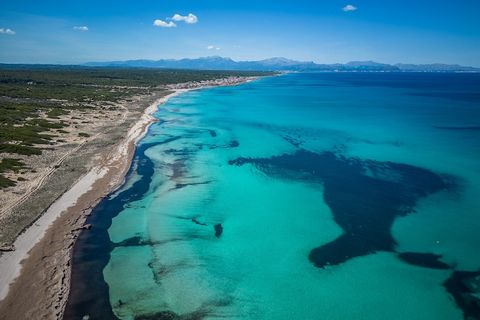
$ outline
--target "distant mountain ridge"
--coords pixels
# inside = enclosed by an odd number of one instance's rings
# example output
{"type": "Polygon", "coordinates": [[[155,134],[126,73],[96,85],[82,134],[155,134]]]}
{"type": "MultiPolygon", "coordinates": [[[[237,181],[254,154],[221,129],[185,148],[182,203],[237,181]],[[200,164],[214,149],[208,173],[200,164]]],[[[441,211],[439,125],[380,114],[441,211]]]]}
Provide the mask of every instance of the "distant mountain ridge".
{"type": "Polygon", "coordinates": [[[130,67],[153,68],[186,69],[228,70],[263,71],[342,71],[387,72],[480,72],[480,68],[465,66],[454,64],[405,64],[399,63],[394,65],[375,62],[373,61],[354,61],[343,64],[338,63],[334,64],[320,64],[310,61],[298,61],[280,57],[273,58],[255,61],[235,61],[231,59],[218,56],[200,57],[202,58],[188,59],[134,60],[118,61],[96,62],[91,62],[84,64],[84,66],[99,67],[130,67]]]}

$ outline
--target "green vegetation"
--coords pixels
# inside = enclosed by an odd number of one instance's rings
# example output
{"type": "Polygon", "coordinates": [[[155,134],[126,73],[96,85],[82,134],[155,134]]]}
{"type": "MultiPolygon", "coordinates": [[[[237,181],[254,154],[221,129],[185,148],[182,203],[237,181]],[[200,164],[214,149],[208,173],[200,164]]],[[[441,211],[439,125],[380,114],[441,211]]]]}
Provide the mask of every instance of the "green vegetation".
{"type": "Polygon", "coordinates": [[[77,134],[79,135],[77,136],[84,137],[90,137],[90,134],[82,132],[81,132],[77,134]]]}
{"type": "Polygon", "coordinates": [[[6,187],[15,185],[15,181],[13,181],[3,176],[2,173],[9,171],[18,172],[25,167],[24,163],[17,159],[7,158],[5,158],[0,161],[0,189],[6,187]]]}
{"type": "MultiPolygon", "coordinates": [[[[93,108],[100,113],[102,108],[110,107],[120,100],[129,100],[133,95],[150,93],[163,90],[163,85],[193,81],[209,80],[234,76],[249,76],[266,75],[266,72],[168,70],[129,68],[93,68],[70,66],[0,65],[0,161],[3,154],[15,154],[25,156],[41,154],[42,149],[46,149],[45,145],[51,144],[55,134],[64,134],[69,132],[62,129],[67,125],[59,119],[73,110],[86,111],[93,108]]],[[[16,183],[4,177],[1,173],[18,168],[14,166],[8,166],[10,160],[3,158],[0,173],[0,189],[16,183]]],[[[89,133],[78,133],[82,137],[89,137],[89,133]]],[[[71,119],[83,120],[76,116],[71,119]]]]}
{"type": "Polygon", "coordinates": [[[0,189],[5,188],[10,186],[14,186],[16,183],[13,181],[7,178],[0,174],[0,189]]]}
{"type": "Polygon", "coordinates": [[[0,161],[0,172],[4,172],[8,170],[15,171],[13,172],[18,172],[20,169],[24,168],[24,165],[20,160],[16,159],[9,158],[5,158],[0,161]]]}
{"type": "Polygon", "coordinates": [[[60,108],[54,108],[47,112],[48,119],[49,118],[54,119],[58,119],[60,116],[65,115],[69,113],[67,110],[60,108]]]}
{"type": "Polygon", "coordinates": [[[24,155],[41,154],[41,150],[34,145],[49,144],[53,135],[46,133],[53,129],[62,129],[66,124],[52,122],[45,119],[38,118],[38,112],[43,108],[40,106],[35,106],[24,104],[11,104],[1,103],[2,112],[0,116],[0,153],[14,153],[24,155]]]}
{"type": "Polygon", "coordinates": [[[38,150],[40,149],[29,146],[27,146],[15,144],[0,144],[0,153],[20,154],[21,155],[40,155],[42,150],[38,150]]]}
{"type": "Polygon", "coordinates": [[[0,69],[0,94],[15,98],[58,99],[72,101],[114,101],[148,89],[169,84],[193,81],[209,80],[233,76],[247,76],[266,75],[266,72],[233,71],[203,71],[181,70],[148,69],[134,68],[93,68],[69,66],[18,66],[2,65],[0,69]]]}
{"type": "Polygon", "coordinates": [[[72,66],[26,65],[14,65],[0,64],[0,70],[3,74],[0,79],[10,79],[10,82],[28,82],[70,84],[70,85],[81,84],[133,86],[155,86],[192,81],[210,80],[232,76],[258,76],[272,74],[272,72],[240,71],[223,71],[164,69],[142,68],[93,67],[72,66]]]}

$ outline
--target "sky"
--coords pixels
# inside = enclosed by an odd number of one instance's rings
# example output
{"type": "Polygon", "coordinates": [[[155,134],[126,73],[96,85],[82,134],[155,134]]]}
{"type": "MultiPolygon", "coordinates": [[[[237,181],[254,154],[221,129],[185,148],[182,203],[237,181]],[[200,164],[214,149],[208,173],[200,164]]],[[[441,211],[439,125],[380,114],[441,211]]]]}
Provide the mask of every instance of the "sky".
{"type": "Polygon", "coordinates": [[[75,1],[31,0],[0,0],[0,63],[49,63],[72,64],[96,61],[139,59],[188,58],[217,55],[238,60],[256,60],[274,57],[282,57],[320,63],[344,63],[349,61],[370,60],[386,63],[455,63],[480,67],[480,0],[345,0],[143,0],[127,1],[79,0],[75,1]]]}

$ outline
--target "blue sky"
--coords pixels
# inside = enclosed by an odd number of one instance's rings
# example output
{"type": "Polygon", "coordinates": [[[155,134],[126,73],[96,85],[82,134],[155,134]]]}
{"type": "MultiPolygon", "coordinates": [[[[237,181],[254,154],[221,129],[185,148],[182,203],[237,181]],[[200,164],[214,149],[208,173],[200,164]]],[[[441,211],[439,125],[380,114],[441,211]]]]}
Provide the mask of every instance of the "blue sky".
{"type": "Polygon", "coordinates": [[[388,63],[457,63],[467,65],[480,66],[480,0],[442,0],[438,1],[412,0],[346,0],[254,0],[164,0],[108,1],[97,0],[67,1],[44,0],[40,1],[0,0],[0,62],[19,63],[79,63],[89,61],[176,58],[216,55],[230,57],[236,60],[251,60],[279,56],[322,63],[345,62],[353,60],[372,60],[388,63]]]}

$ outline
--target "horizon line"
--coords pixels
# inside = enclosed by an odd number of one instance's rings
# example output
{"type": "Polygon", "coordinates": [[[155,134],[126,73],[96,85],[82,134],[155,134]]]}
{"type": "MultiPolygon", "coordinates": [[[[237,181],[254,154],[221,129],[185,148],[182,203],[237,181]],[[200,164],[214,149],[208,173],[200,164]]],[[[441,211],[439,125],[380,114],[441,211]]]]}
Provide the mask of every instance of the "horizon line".
{"type": "Polygon", "coordinates": [[[350,63],[372,63],[392,66],[401,65],[413,65],[417,66],[430,65],[444,65],[464,67],[475,68],[480,69],[480,66],[466,65],[454,62],[449,63],[447,62],[435,62],[413,63],[398,62],[392,63],[381,62],[373,60],[352,60],[345,62],[334,62],[330,63],[326,62],[317,62],[313,60],[298,60],[281,56],[273,56],[269,58],[253,59],[239,59],[237,60],[230,57],[217,55],[207,55],[205,56],[174,58],[137,58],[96,60],[96,59],[89,60],[82,62],[69,63],[63,62],[4,62],[0,61],[0,65],[35,65],[80,66],[85,66],[91,63],[113,63],[118,62],[141,61],[150,61],[154,62],[159,61],[169,61],[192,60],[211,58],[220,58],[226,60],[230,60],[237,63],[240,62],[258,62],[279,59],[283,59],[298,63],[312,63],[316,65],[346,65],[350,63]]]}

